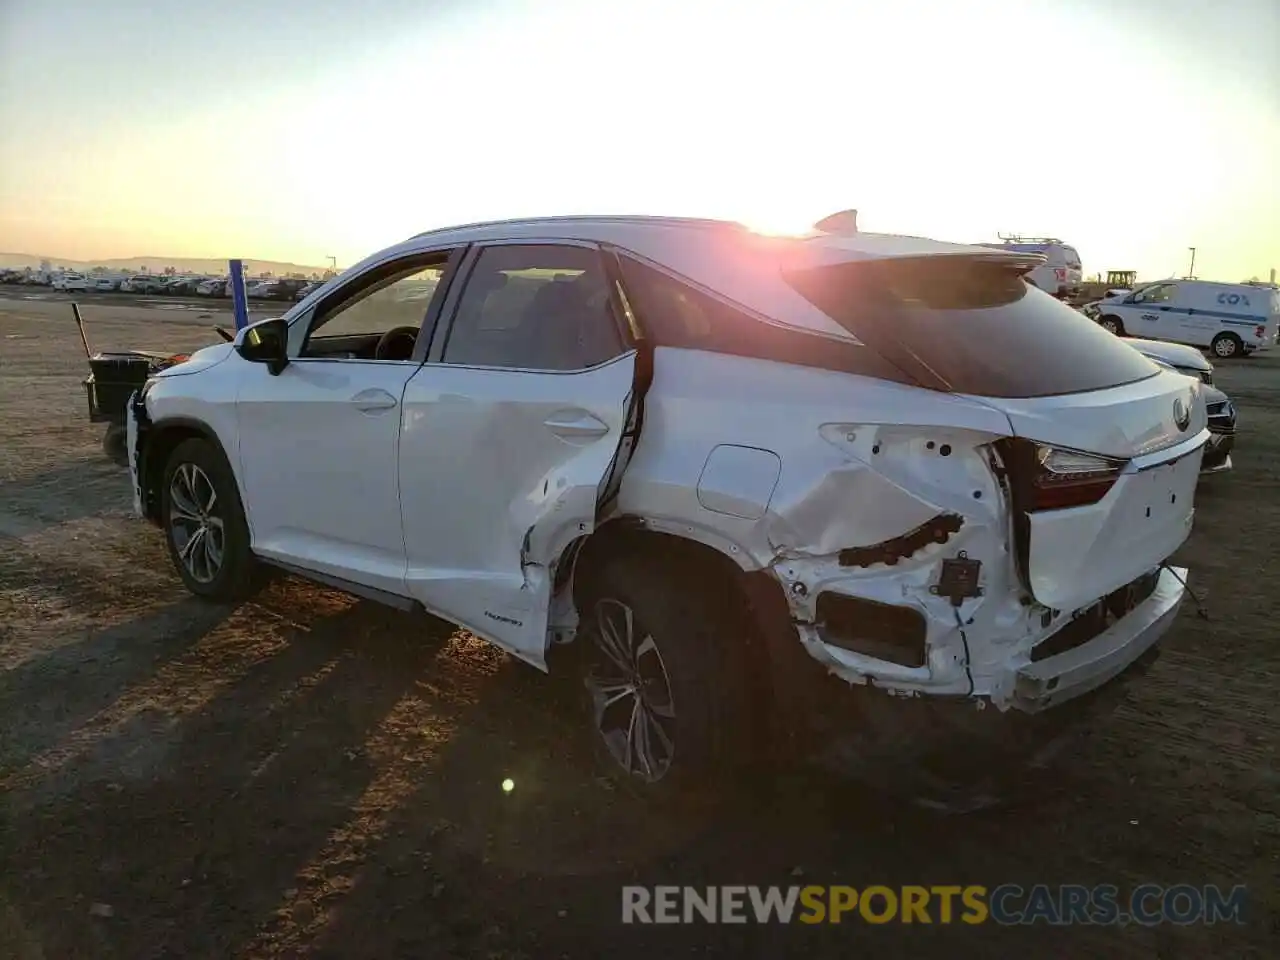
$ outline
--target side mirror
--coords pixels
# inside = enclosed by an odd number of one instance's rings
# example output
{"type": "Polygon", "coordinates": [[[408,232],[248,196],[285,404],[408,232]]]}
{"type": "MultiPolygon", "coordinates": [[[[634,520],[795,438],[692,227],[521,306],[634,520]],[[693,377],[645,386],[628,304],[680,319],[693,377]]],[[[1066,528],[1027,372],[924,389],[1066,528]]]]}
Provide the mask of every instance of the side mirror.
{"type": "Polygon", "coordinates": [[[237,349],[242,357],[251,362],[266,364],[271,375],[279,375],[288,364],[288,325],[282,317],[263,321],[246,328],[237,349]]]}

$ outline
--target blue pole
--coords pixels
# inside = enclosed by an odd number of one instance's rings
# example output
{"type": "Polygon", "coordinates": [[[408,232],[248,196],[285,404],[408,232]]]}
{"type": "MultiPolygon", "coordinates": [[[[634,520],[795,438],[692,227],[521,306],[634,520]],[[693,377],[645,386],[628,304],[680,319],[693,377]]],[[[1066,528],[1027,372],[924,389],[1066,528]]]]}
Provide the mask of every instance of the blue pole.
{"type": "Polygon", "coordinates": [[[242,261],[238,259],[231,259],[229,263],[229,271],[232,293],[235,328],[239,331],[248,325],[248,313],[242,261]]]}

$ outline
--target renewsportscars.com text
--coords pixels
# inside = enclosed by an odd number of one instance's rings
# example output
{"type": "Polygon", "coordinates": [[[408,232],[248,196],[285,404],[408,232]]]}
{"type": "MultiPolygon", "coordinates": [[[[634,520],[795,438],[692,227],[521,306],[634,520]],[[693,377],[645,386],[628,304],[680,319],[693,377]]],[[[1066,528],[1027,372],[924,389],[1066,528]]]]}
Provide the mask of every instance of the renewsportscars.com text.
{"type": "Polygon", "coordinates": [[[1123,893],[1116,885],[1041,884],[1028,887],[1008,883],[1000,886],[965,885],[845,886],[623,886],[621,922],[628,924],[733,923],[827,924],[844,922],[925,924],[1086,925],[1243,923],[1246,887],[1143,884],[1123,893]]]}

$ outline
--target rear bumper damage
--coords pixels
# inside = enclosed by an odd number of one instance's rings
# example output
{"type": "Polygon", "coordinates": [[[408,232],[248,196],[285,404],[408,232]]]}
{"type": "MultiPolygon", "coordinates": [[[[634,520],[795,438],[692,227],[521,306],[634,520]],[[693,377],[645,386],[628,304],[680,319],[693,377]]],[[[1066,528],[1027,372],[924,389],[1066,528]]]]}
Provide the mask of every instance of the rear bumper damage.
{"type": "Polygon", "coordinates": [[[991,434],[845,426],[823,434],[838,448],[848,446],[849,465],[828,470],[821,483],[799,486],[795,497],[774,496],[767,525],[772,555],[762,569],[748,575],[763,606],[755,614],[769,636],[767,682],[791,754],[819,754],[881,765],[954,751],[965,757],[981,744],[1032,754],[1078,716],[1094,716],[1157,656],[1158,642],[1176,617],[1186,590],[1186,571],[1165,566],[1191,530],[1195,488],[1208,431],[1191,423],[1178,443],[1132,458],[1095,502],[1028,511],[1019,489],[1029,481],[1017,453],[991,434]],[[835,504],[863,504],[854,511],[835,504]]]}
{"type": "Polygon", "coordinates": [[[1090,640],[1053,656],[1016,668],[1011,706],[1025,712],[1038,712],[1091,692],[1126,670],[1150,650],[1167,631],[1176,617],[1186,590],[1185,584],[1188,573],[1187,568],[1162,568],[1158,572],[1152,594],[1090,640]]]}
{"type": "MultiPolygon", "coordinates": [[[[1004,663],[982,673],[980,679],[987,692],[976,698],[1003,711],[1011,709],[1034,713],[1090,692],[1117,675],[1138,659],[1168,630],[1182,603],[1188,571],[1184,568],[1163,568],[1153,573],[1154,587],[1145,599],[1127,608],[1120,618],[1108,617],[1101,607],[1122,602],[1119,591],[1067,617],[1059,618],[1058,627],[1027,647],[1019,643],[1004,663]],[[1054,655],[1042,658],[1036,655],[1062,637],[1075,642],[1054,655]],[[1101,614],[1095,634],[1084,621],[1096,613],[1101,614]],[[1079,620],[1086,630],[1074,630],[1075,638],[1066,637],[1079,620]]],[[[924,693],[924,689],[910,689],[916,683],[926,688],[930,679],[930,667],[906,667],[888,662],[879,662],[830,642],[825,627],[818,625],[797,625],[803,648],[832,674],[850,683],[869,684],[909,695],[924,693]]],[[[991,645],[990,637],[962,637],[964,646],[991,645]]]]}
{"type": "MultiPolygon", "coordinates": [[[[1150,594],[1095,633],[1078,618],[1062,618],[1061,628],[1046,634],[1035,646],[1010,655],[993,687],[1008,695],[954,693],[937,695],[869,677],[862,661],[853,669],[844,649],[824,642],[821,630],[794,623],[784,595],[762,574],[754,575],[753,605],[761,622],[774,628],[766,631],[770,678],[784,747],[790,753],[807,755],[844,774],[883,776],[888,766],[898,768],[940,757],[964,757],[970,765],[1031,761],[1070,734],[1109,714],[1124,695],[1129,683],[1144,673],[1159,655],[1159,641],[1177,617],[1186,589],[1187,571],[1183,568],[1161,568],[1150,575],[1150,594]],[[1077,625],[1084,627],[1074,638],[1066,636],[1077,625]],[[803,646],[795,643],[799,631],[803,646]]],[[[1114,595],[1099,601],[1100,605],[1115,601],[1114,595]]]]}

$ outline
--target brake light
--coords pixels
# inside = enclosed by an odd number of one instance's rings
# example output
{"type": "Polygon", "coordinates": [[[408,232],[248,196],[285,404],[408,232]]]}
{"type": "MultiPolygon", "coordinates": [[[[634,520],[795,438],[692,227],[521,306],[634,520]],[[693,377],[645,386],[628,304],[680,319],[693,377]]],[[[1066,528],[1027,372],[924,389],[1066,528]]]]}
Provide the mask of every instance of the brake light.
{"type": "Polygon", "coordinates": [[[1062,268],[1056,268],[1055,273],[1056,279],[1060,282],[1065,282],[1067,278],[1067,271],[1062,268]]]}
{"type": "Polygon", "coordinates": [[[1258,325],[1255,331],[1255,335],[1258,340],[1265,340],[1266,329],[1265,325],[1258,325]]]}
{"type": "Polygon", "coordinates": [[[1035,472],[1033,480],[1030,510],[1049,510],[1093,504],[1104,498],[1118,478],[1126,462],[1072,450],[1039,444],[1035,451],[1035,472]]]}

